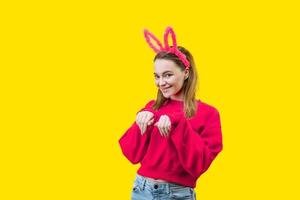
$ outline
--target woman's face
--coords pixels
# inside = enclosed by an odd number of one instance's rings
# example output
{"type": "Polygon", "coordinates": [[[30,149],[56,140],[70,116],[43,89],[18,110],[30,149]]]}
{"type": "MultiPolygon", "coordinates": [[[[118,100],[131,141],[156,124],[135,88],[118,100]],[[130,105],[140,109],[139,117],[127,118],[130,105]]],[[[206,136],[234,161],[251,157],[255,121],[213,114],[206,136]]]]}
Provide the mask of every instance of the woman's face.
{"type": "Polygon", "coordinates": [[[156,59],[154,62],[154,71],[155,83],[159,90],[161,90],[161,91],[165,98],[169,98],[177,100],[183,100],[183,94],[181,90],[182,87],[185,79],[187,78],[188,74],[188,70],[181,71],[181,70],[173,61],[164,59],[156,59]]]}

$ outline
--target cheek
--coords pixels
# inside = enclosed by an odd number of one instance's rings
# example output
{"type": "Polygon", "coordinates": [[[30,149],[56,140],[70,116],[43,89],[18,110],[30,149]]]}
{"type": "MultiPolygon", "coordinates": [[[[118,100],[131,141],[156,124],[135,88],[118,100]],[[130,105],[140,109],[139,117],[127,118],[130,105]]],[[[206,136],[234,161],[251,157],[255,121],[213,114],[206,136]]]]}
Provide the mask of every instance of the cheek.
{"type": "Polygon", "coordinates": [[[176,83],[175,81],[173,85],[176,90],[178,90],[182,87],[183,83],[181,80],[177,80],[176,83]]]}
{"type": "Polygon", "coordinates": [[[169,85],[175,86],[177,84],[178,80],[177,78],[171,78],[166,81],[169,85]]]}

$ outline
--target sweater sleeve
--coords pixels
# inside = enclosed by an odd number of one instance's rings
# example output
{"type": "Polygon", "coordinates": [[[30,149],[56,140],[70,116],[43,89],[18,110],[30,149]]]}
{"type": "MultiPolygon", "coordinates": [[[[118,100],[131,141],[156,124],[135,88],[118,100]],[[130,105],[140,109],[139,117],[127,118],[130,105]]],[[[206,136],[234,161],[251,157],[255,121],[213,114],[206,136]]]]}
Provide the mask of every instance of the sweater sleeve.
{"type": "MultiPolygon", "coordinates": [[[[136,164],[140,162],[143,158],[147,150],[149,144],[150,134],[153,128],[153,126],[148,126],[145,133],[142,136],[140,129],[135,121],[126,131],[119,140],[119,144],[124,155],[132,164],[136,164]]],[[[151,111],[151,107],[153,103],[153,99],[152,101],[148,102],[146,106],[138,112],[145,110],[150,111],[151,111]]]]}
{"type": "Polygon", "coordinates": [[[178,115],[172,115],[169,120],[176,120],[172,122],[178,125],[173,129],[170,137],[175,146],[180,162],[185,170],[194,177],[197,178],[207,170],[215,158],[222,149],[223,148],[222,141],[221,125],[220,120],[219,112],[214,108],[208,117],[204,127],[200,128],[199,132],[194,131],[189,121],[185,117],[181,117],[179,121],[175,121],[179,119],[178,115]]]}

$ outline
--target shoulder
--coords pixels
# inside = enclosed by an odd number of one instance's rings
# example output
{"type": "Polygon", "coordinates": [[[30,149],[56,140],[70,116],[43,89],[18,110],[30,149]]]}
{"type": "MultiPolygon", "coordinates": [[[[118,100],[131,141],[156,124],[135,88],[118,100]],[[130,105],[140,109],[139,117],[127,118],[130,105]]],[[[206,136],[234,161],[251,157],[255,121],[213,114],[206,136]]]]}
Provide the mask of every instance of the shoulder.
{"type": "Polygon", "coordinates": [[[198,115],[201,120],[203,120],[203,123],[211,127],[219,127],[221,126],[221,122],[220,115],[218,109],[214,106],[206,102],[201,101],[199,102],[198,100],[199,104],[198,111],[199,115],[198,115]]]}
{"type": "Polygon", "coordinates": [[[145,104],[144,108],[151,108],[155,103],[155,101],[156,100],[152,99],[150,100],[145,104]]]}
{"type": "Polygon", "coordinates": [[[155,101],[156,100],[152,99],[148,101],[145,106],[147,108],[152,107],[150,106],[154,105],[155,101]]]}
{"type": "Polygon", "coordinates": [[[203,101],[199,99],[197,100],[198,106],[198,110],[204,114],[204,115],[209,116],[216,114],[217,114],[218,116],[219,112],[218,108],[211,104],[203,101]]]}

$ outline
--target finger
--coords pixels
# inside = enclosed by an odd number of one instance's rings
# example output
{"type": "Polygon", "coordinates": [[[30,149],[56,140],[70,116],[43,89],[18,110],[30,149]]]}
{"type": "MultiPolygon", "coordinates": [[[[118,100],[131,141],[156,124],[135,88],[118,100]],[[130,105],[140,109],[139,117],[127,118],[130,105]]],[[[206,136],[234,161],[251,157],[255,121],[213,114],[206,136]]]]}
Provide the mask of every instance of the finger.
{"type": "Polygon", "coordinates": [[[151,112],[145,112],[147,113],[147,117],[150,119],[154,117],[154,114],[151,112]]]}
{"type": "Polygon", "coordinates": [[[154,122],[154,118],[152,118],[152,119],[148,121],[148,125],[150,125],[154,122]]]}
{"type": "Polygon", "coordinates": [[[137,124],[140,129],[142,135],[143,133],[143,127],[141,121],[141,119],[139,118],[136,123],[137,123],[137,124]]]}
{"type": "Polygon", "coordinates": [[[164,127],[165,138],[166,137],[168,136],[168,127],[164,127]]]}
{"type": "Polygon", "coordinates": [[[169,127],[167,127],[165,128],[167,137],[170,135],[170,131],[169,127]]]}
{"type": "Polygon", "coordinates": [[[163,136],[164,136],[162,131],[160,125],[159,121],[155,123],[155,127],[156,125],[159,130],[160,135],[163,136]]]}
{"type": "Polygon", "coordinates": [[[145,125],[146,120],[146,116],[144,113],[141,117],[141,124],[143,132],[143,134],[146,130],[146,123],[145,125]]]}
{"type": "Polygon", "coordinates": [[[167,124],[170,126],[171,126],[171,121],[169,117],[169,116],[166,115],[167,124]]]}
{"type": "Polygon", "coordinates": [[[164,133],[161,127],[158,127],[160,135],[163,137],[165,137],[164,134],[164,133]]]}
{"type": "Polygon", "coordinates": [[[163,117],[162,119],[161,117],[159,125],[160,131],[162,136],[165,137],[166,135],[165,136],[165,131],[162,125],[163,121],[163,117]]]}
{"type": "Polygon", "coordinates": [[[141,126],[141,134],[144,135],[145,131],[142,125],[141,126]]]}
{"type": "Polygon", "coordinates": [[[165,116],[162,118],[162,123],[161,121],[163,131],[166,138],[168,136],[168,132],[167,127],[168,122],[165,116]]]}
{"type": "Polygon", "coordinates": [[[160,134],[160,135],[164,137],[163,132],[161,128],[161,122],[162,118],[160,117],[158,121],[157,123],[156,121],[156,126],[158,127],[160,134]]]}
{"type": "Polygon", "coordinates": [[[160,128],[161,134],[164,138],[165,136],[165,131],[163,127],[161,125],[160,128]]]}
{"type": "Polygon", "coordinates": [[[142,130],[142,136],[146,131],[146,129],[143,125],[142,130]]]}
{"type": "Polygon", "coordinates": [[[151,125],[152,124],[154,120],[153,115],[151,112],[148,112],[146,119],[146,126],[151,125]],[[150,124],[150,122],[151,122],[151,123],[150,124]]]}
{"type": "Polygon", "coordinates": [[[171,135],[170,134],[171,126],[169,122],[166,123],[166,128],[167,136],[171,135]]]}
{"type": "Polygon", "coordinates": [[[167,123],[165,124],[167,124],[168,136],[170,134],[171,126],[171,122],[169,117],[167,115],[166,118],[167,123]]]}
{"type": "Polygon", "coordinates": [[[165,126],[164,128],[163,126],[164,135],[166,138],[168,134],[165,126]]]}
{"type": "Polygon", "coordinates": [[[167,133],[165,129],[165,127],[163,127],[161,128],[163,133],[164,137],[167,137],[167,133]]]}
{"type": "Polygon", "coordinates": [[[139,125],[140,123],[140,114],[139,112],[136,116],[136,121],[139,125]]]}
{"type": "Polygon", "coordinates": [[[138,126],[140,128],[141,134],[142,132],[141,119],[141,117],[140,112],[139,112],[136,117],[136,122],[138,126]]]}

